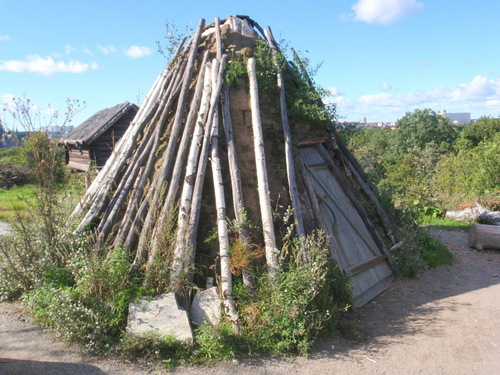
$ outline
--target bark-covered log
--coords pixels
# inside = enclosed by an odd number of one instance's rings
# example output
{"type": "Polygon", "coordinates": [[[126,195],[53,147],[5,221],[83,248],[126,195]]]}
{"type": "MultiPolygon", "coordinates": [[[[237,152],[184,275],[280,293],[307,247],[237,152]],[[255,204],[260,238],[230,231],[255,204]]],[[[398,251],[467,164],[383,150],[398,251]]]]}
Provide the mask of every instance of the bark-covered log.
{"type": "MultiPolygon", "coordinates": [[[[247,253],[250,252],[249,246],[250,244],[249,233],[245,216],[246,214],[243,197],[243,192],[241,184],[240,171],[238,164],[236,153],[236,148],[233,133],[230,109],[229,89],[226,81],[224,83],[222,93],[222,117],[224,128],[228,156],[229,170],[231,182],[234,212],[240,244],[246,248],[247,253]]],[[[255,286],[251,261],[248,267],[243,268],[242,273],[244,285],[251,291],[255,290],[255,286]]],[[[250,255],[247,256],[251,259],[250,255]]]]}
{"type": "Polygon", "coordinates": [[[250,58],[247,65],[250,87],[250,98],[252,117],[252,125],[254,137],[254,147],[256,166],[258,185],[259,201],[261,213],[265,246],[267,267],[269,276],[273,279],[277,278],[278,266],[278,249],[277,249],[274,229],[272,208],[270,202],[269,188],[262,127],[260,112],[259,98],[256,71],[256,63],[255,58],[250,58]]]}
{"type": "Polygon", "coordinates": [[[470,229],[469,234],[469,246],[479,250],[487,249],[491,249],[500,250],[500,226],[495,225],[473,224],[470,229]]]}
{"type": "Polygon", "coordinates": [[[210,103],[211,85],[211,71],[212,67],[211,63],[207,63],[205,70],[202,96],[200,108],[198,112],[198,116],[189,151],[187,163],[178,212],[178,219],[176,241],[173,254],[172,269],[172,275],[177,275],[173,279],[177,280],[178,274],[181,273],[187,256],[185,244],[186,240],[186,230],[190,213],[191,214],[192,198],[201,143],[203,135],[203,131],[207,118],[210,103]]]}
{"type": "Polygon", "coordinates": [[[285,92],[285,84],[281,68],[278,59],[278,48],[271,31],[269,27],[265,32],[271,48],[273,52],[273,56],[277,75],[277,84],[279,91],[281,117],[285,144],[285,154],[287,177],[292,204],[294,219],[294,224],[297,235],[300,240],[302,251],[302,258],[304,262],[307,261],[307,251],[305,237],[306,237],[304,227],[299,195],[295,173],[295,168],[293,156],[293,147],[289,122],[288,118],[287,107],[285,92]]]}
{"type": "Polygon", "coordinates": [[[168,191],[152,235],[151,251],[151,255],[148,260],[147,271],[148,275],[155,261],[160,244],[164,237],[162,232],[165,228],[172,211],[175,205],[175,200],[178,193],[182,170],[186,166],[189,141],[193,131],[197,114],[203,110],[200,106],[200,100],[203,100],[202,95],[205,73],[204,73],[209,55],[207,50],[204,56],[197,79],[197,83],[194,95],[191,102],[188,116],[186,121],[176,157],[175,163],[170,180],[169,179],[168,191]]]}
{"type": "Polygon", "coordinates": [[[212,92],[204,135],[199,158],[193,191],[190,215],[188,224],[186,230],[186,240],[184,244],[177,244],[185,247],[180,251],[185,253],[186,248],[189,253],[187,257],[184,257],[185,263],[184,269],[176,269],[172,268],[171,283],[173,290],[177,291],[180,286],[179,281],[179,277],[182,271],[190,269],[190,265],[194,262],[194,258],[196,247],[197,231],[199,220],[203,187],[208,159],[210,152],[210,135],[212,131],[213,122],[221,91],[224,73],[224,66],[227,56],[223,54],[222,61],[214,59],[212,63],[212,72],[217,71],[216,87],[212,87],[212,92]]]}
{"type": "Polygon", "coordinates": [[[233,302],[232,291],[232,278],[229,255],[230,247],[224,192],[223,180],[219,155],[219,148],[218,144],[219,134],[218,113],[216,112],[214,119],[214,124],[212,137],[211,141],[212,145],[211,154],[211,163],[217,215],[217,223],[219,246],[220,268],[221,268],[220,275],[221,279],[220,286],[220,291],[227,316],[230,321],[235,332],[239,332],[238,322],[239,318],[233,302]]]}
{"type": "Polygon", "coordinates": [[[173,154],[175,153],[178,143],[178,139],[184,115],[185,106],[185,102],[191,80],[198,47],[199,39],[205,23],[205,19],[202,19],[196,32],[191,41],[191,47],[189,53],[186,70],[182,80],[181,89],[178,100],[173,124],[169,136],[168,144],[163,156],[163,162],[160,171],[156,173],[155,180],[152,186],[154,190],[150,207],[155,208],[149,210],[144,221],[138,243],[136,259],[134,262],[135,267],[140,266],[147,255],[147,248],[151,243],[151,234],[155,224],[155,220],[160,210],[158,209],[160,198],[166,185],[165,185],[174,163],[173,154]]]}
{"type": "Polygon", "coordinates": [[[478,221],[479,217],[482,213],[486,211],[486,209],[475,206],[476,207],[468,207],[462,210],[456,211],[447,211],[445,215],[445,218],[451,219],[457,221],[478,221]]]}

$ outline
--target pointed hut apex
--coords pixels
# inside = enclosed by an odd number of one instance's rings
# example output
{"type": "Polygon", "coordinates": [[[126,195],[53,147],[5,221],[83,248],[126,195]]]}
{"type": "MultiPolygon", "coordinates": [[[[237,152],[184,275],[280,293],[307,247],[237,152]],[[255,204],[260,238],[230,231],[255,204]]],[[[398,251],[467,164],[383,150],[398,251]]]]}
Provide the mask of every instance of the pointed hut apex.
{"type": "MultiPolygon", "coordinates": [[[[279,57],[280,51],[270,29],[264,30],[248,16],[233,16],[206,26],[203,19],[185,49],[181,44],[172,63],[158,77],[128,130],[74,212],[83,216],[78,230],[96,230],[98,252],[118,244],[134,259],[130,272],[143,278],[145,284],[161,292],[174,290],[181,301],[190,282],[203,286],[207,277],[216,278],[226,315],[237,331],[238,315],[232,300],[232,275],[241,275],[247,288],[253,289],[253,248],[264,249],[270,280],[278,281],[281,234],[287,232],[280,221],[291,208],[295,232],[300,244],[302,262],[308,262],[307,235],[321,228],[329,235],[329,252],[342,270],[352,277],[355,305],[362,305],[386,288],[392,279],[393,265],[388,249],[396,243],[392,223],[368,185],[363,180],[355,160],[337,141],[335,134],[324,120],[310,121],[300,114],[289,115],[289,110],[300,98],[284,91],[286,87],[314,90],[300,60],[295,56],[297,64],[292,66],[279,57]],[[258,40],[268,41],[268,50],[255,56],[253,51],[262,47],[258,40]],[[262,66],[267,70],[264,90],[259,88],[262,66]],[[217,251],[213,245],[213,228],[217,228],[217,251]],[[193,275],[194,267],[204,271],[193,275]],[[234,58],[233,51],[245,52],[234,58]],[[226,82],[231,75],[233,85],[226,82]]],[[[324,110],[320,99],[308,104],[324,110]]]]}
{"type": "MultiPolygon", "coordinates": [[[[256,34],[251,23],[246,16],[231,16],[226,19],[222,21],[221,27],[227,26],[234,32],[236,32],[246,36],[255,36],[256,34]]],[[[203,32],[202,37],[205,37],[216,32],[216,28],[215,23],[208,26],[203,32]]]]}

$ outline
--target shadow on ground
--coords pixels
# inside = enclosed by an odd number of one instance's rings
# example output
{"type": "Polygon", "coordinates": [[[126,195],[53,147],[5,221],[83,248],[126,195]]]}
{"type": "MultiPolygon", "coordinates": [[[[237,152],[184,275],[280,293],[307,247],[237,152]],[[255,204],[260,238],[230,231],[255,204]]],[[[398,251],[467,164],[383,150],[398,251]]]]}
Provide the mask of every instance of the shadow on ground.
{"type": "Polygon", "coordinates": [[[418,278],[397,280],[388,290],[363,307],[349,314],[347,326],[342,335],[350,339],[332,339],[320,342],[313,353],[313,358],[328,358],[346,355],[352,349],[372,350],[375,342],[377,351],[395,341],[404,341],[407,337],[423,331],[426,335],[437,336],[441,334],[440,325],[435,322],[436,314],[443,310],[453,311],[470,304],[454,301],[454,296],[489,287],[500,283],[500,251],[476,251],[468,247],[468,234],[458,231],[433,230],[432,234],[443,242],[454,254],[453,265],[440,267],[426,272],[418,278]]]}
{"type": "Polygon", "coordinates": [[[77,374],[84,374],[95,375],[106,374],[95,366],[79,363],[55,362],[47,362],[28,360],[24,360],[4,358],[0,358],[0,374],[5,375],[17,375],[40,374],[48,375],[77,374]]]}

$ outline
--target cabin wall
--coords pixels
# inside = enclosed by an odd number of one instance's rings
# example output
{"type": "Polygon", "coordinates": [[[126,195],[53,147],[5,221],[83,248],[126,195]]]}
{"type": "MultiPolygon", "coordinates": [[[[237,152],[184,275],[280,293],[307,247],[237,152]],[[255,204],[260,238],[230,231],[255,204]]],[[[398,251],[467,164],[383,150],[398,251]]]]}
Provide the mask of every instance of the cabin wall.
{"type": "Polygon", "coordinates": [[[82,171],[88,171],[90,167],[91,154],[88,147],[77,148],[76,146],[66,146],[66,160],[67,164],[70,169],[74,169],[82,171]]]}
{"type": "Polygon", "coordinates": [[[97,139],[92,143],[91,148],[96,165],[99,168],[103,167],[107,160],[111,155],[117,144],[124,134],[135,116],[136,112],[135,110],[129,110],[126,114],[119,119],[115,124],[108,129],[97,139]]]}

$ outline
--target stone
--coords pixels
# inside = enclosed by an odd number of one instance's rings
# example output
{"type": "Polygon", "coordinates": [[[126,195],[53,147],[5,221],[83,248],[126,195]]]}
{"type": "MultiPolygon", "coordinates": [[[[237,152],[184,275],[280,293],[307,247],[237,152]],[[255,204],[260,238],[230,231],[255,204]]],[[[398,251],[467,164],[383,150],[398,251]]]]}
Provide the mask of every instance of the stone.
{"type": "Polygon", "coordinates": [[[193,341],[193,334],[187,312],[179,308],[174,293],[168,293],[156,297],[152,299],[141,299],[136,302],[129,305],[129,311],[127,329],[128,332],[137,334],[154,331],[162,335],[171,335],[180,341],[193,341]]]}
{"type": "Polygon", "coordinates": [[[216,286],[203,290],[199,290],[195,295],[190,310],[191,320],[198,325],[200,325],[205,321],[212,325],[216,325],[220,322],[221,312],[221,303],[216,286]]]}

